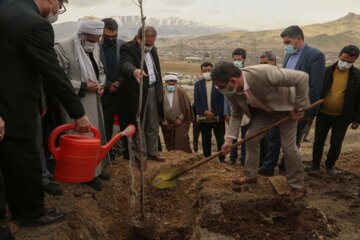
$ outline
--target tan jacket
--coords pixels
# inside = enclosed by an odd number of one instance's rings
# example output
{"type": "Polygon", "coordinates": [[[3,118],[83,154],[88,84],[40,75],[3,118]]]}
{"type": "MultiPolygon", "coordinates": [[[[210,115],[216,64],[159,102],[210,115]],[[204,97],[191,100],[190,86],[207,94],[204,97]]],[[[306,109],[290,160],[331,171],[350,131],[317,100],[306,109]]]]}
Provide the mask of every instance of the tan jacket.
{"type": "MultiPolygon", "coordinates": [[[[263,64],[243,68],[242,72],[251,91],[256,98],[258,100],[275,111],[290,111],[292,110],[301,111],[308,107],[310,103],[308,94],[309,88],[309,82],[308,74],[301,71],[280,68],[271,65],[263,64]]],[[[246,98],[243,94],[235,94],[228,98],[231,104],[231,118],[228,130],[227,131],[226,137],[237,138],[243,114],[249,115],[249,110],[246,98]]],[[[251,115],[250,118],[251,123],[251,115]]]]}

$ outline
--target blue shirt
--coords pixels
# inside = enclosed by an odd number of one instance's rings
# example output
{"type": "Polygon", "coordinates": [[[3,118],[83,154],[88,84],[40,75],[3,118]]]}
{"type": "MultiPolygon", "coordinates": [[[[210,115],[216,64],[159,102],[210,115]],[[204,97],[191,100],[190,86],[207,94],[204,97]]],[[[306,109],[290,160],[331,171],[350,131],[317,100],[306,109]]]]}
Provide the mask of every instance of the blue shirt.
{"type": "Polygon", "coordinates": [[[301,55],[303,51],[304,47],[303,47],[299,49],[298,50],[295,54],[290,55],[290,56],[286,64],[285,68],[292,69],[296,69],[296,66],[301,55]]]}

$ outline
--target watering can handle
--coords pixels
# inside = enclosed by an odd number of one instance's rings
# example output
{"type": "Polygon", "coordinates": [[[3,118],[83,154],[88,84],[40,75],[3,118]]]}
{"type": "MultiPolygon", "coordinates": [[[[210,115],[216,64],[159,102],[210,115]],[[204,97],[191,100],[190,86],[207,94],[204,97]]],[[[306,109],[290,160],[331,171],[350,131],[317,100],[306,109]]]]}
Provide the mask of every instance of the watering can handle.
{"type": "MultiPolygon", "coordinates": [[[[60,148],[56,148],[55,143],[58,136],[63,132],[69,130],[73,130],[77,127],[76,126],[75,124],[63,124],[65,125],[61,125],[53,130],[50,135],[49,137],[49,141],[48,146],[49,144],[49,149],[55,160],[58,160],[59,156],[60,148]]],[[[99,130],[93,127],[91,127],[90,130],[93,134],[94,135],[93,137],[97,139],[100,139],[100,135],[101,137],[99,130]]]]}

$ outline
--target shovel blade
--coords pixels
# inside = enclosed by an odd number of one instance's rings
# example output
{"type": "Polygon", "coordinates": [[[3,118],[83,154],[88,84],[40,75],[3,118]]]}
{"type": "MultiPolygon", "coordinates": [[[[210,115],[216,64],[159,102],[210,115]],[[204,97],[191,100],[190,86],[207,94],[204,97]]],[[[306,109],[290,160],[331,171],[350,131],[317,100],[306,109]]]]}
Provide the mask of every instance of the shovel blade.
{"type": "Polygon", "coordinates": [[[174,168],[164,172],[163,172],[159,174],[153,179],[151,183],[153,186],[154,187],[158,189],[164,189],[171,188],[177,185],[177,177],[176,177],[182,170],[178,168],[174,168]]]}

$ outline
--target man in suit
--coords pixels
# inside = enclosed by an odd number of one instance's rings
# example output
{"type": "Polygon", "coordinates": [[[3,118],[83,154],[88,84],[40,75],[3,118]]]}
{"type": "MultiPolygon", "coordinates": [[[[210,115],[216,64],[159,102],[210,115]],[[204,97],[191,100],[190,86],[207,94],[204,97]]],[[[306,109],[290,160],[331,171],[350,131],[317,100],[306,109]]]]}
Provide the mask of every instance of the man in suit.
{"type": "MultiPolygon", "coordinates": [[[[119,92],[120,84],[120,48],[124,41],[118,39],[118,24],[114,19],[110,18],[106,18],[102,20],[105,23],[102,41],[99,45],[100,45],[100,55],[102,64],[103,64],[106,76],[105,92],[101,99],[102,103],[105,126],[106,138],[108,142],[112,138],[114,119],[114,115],[117,115],[119,120],[121,115],[121,105],[122,103],[120,98],[121,96],[119,92]]],[[[113,147],[110,155],[113,161],[115,158],[115,152],[113,147]]],[[[120,125],[122,130],[127,126],[120,125]]],[[[122,138],[123,144],[126,136],[122,138]]]]}
{"type": "MultiPolygon", "coordinates": [[[[247,135],[252,135],[273,122],[275,118],[276,120],[292,114],[292,119],[283,123],[279,126],[281,137],[281,142],[284,152],[287,169],[287,175],[288,183],[291,187],[290,198],[295,201],[300,199],[304,196],[305,192],[303,177],[303,167],[300,156],[299,150],[296,144],[296,130],[297,120],[304,116],[304,109],[309,106],[308,89],[308,75],[302,72],[284,69],[265,64],[250,67],[246,67],[240,70],[231,63],[225,62],[220,62],[212,72],[212,78],[218,90],[230,100],[232,111],[229,127],[222,150],[226,154],[230,152],[233,139],[237,138],[239,131],[243,115],[246,114],[250,119],[249,127],[247,135]]],[[[257,182],[257,174],[259,162],[259,144],[265,133],[246,143],[247,151],[247,155],[245,165],[245,176],[238,179],[233,180],[233,183],[240,185],[257,182]]]]}
{"type": "Polygon", "coordinates": [[[347,45],[340,51],[338,61],[326,68],[323,88],[321,92],[321,96],[324,100],[316,119],[315,132],[315,139],[313,147],[312,169],[316,170],[320,169],[320,165],[325,143],[329,130],[331,129],[331,133],[330,146],[325,163],[325,166],[328,173],[335,173],[335,164],[340,154],[343,140],[350,123],[353,130],[359,128],[360,118],[360,70],[353,65],[359,56],[360,52],[359,47],[352,45],[347,45]]]}
{"type": "Polygon", "coordinates": [[[86,132],[90,129],[90,123],[85,113],[83,106],[74,92],[68,78],[58,62],[54,48],[54,34],[50,23],[56,21],[58,14],[64,11],[63,1],[49,0],[19,0],[10,2],[0,8],[0,49],[5,58],[0,59],[0,115],[6,123],[6,136],[0,143],[0,163],[6,187],[7,202],[12,216],[22,226],[35,226],[49,224],[59,221],[64,218],[65,214],[57,213],[55,209],[45,209],[44,204],[44,194],[41,181],[42,173],[41,162],[36,142],[38,120],[39,116],[40,86],[41,82],[40,75],[44,78],[65,107],[69,115],[74,119],[77,131],[86,132]]]}
{"type": "MultiPolygon", "coordinates": [[[[208,158],[211,154],[211,145],[212,131],[214,131],[218,151],[220,151],[221,147],[224,142],[225,128],[224,109],[224,97],[215,87],[215,86],[211,80],[211,72],[213,65],[209,62],[204,62],[201,66],[201,71],[204,77],[195,83],[194,92],[194,103],[196,108],[196,112],[197,122],[199,126],[201,133],[202,139],[203,155],[208,158]]],[[[219,156],[220,162],[224,162],[226,156],[219,156]]]]}
{"type": "MultiPolygon", "coordinates": [[[[123,83],[126,99],[128,100],[127,109],[124,109],[128,115],[129,123],[135,124],[138,110],[141,71],[140,67],[141,63],[141,41],[145,40],[145,52],[143,90],[141,114],[141,124],[142,132],[143,152],[140,154],[140,137],[137,130],[132,146],[132,150],[135,157],[138,161],[147,159],[162,162],[166,161],[159,153],[158,143],[159,127],[160,121],[164,121],[163,106],[163,86],[161,76],[160,62],[155,44],[157,33],[154,27],[147,25],[145,28],[145,37],[142,33],[142,28],[139,28],[138,32],[133,40],[122,45],[120,51],[121,59],[120,61],[121,73],[124,78],[123,83]]],[[[146,161],[144,161],[144,170],[146,169],[146,161]]]]}
{"type": "MultiPolygon", "coordinates": [[[[302,30],[299,26],[294,25],[287,28],[280,34],[281,37],[285,46],[284,49],[286,53],[283,64],[283,68],[299,70],[309,74],[309,95],[310,103],[313,103],[319,100],[325,71],[325,58],[322,52],[315,48],[310,47],[304,40],[304,34],[302,30]]],[[[269,138],[267,155],[264,160],[262,172],[266,175],[273,175],[274,171],[274,166],[276,166],[279,157],[280,149],[280,138],[279,129],[275,128],[269,132],[269,138]]],[[[297,145],[300,146],[300,143],[304,135],[306,127],[315,116],[318,110],[317,108],[305,112],[305,118],[299,121],[297,128],[297,145]]],[[[284,170],[283,164],[281,164],[279,168],[284,170]]]]}

